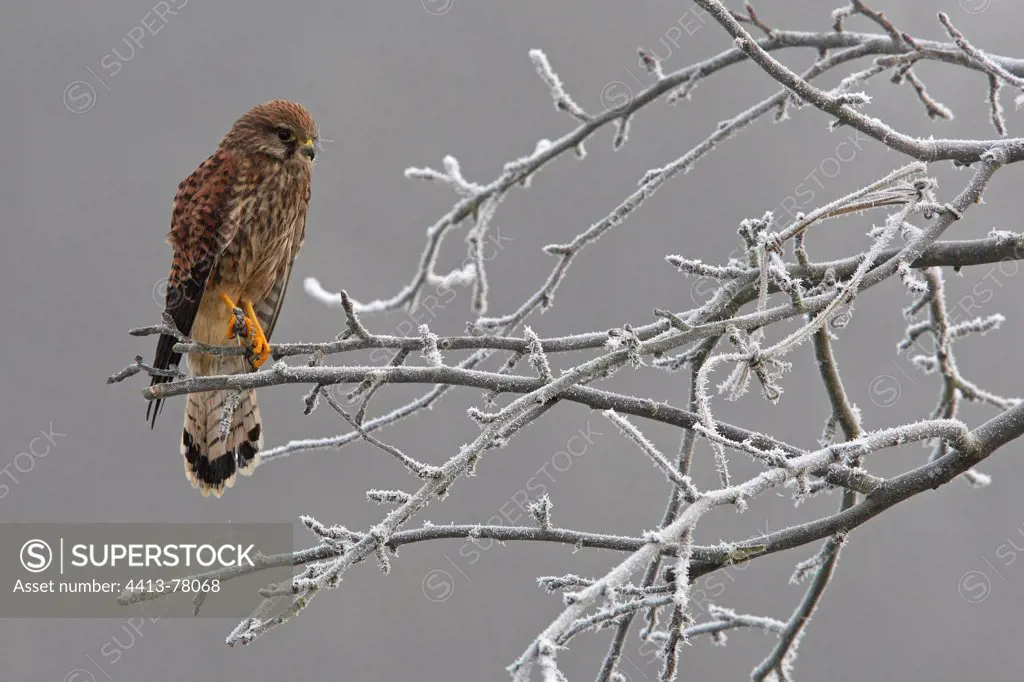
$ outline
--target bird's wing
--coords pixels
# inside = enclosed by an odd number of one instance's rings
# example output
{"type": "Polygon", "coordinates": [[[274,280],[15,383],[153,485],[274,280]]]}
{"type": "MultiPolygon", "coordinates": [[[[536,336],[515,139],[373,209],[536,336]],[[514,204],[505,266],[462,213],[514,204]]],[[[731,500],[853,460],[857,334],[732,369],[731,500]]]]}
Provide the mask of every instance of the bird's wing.
{"type": "MultiPolygon", "coordinates": [[[[179,331],[186,335],[190,334],[208,278],[215,270],[219,256],[237,232],[238,226],[230,217],[229,205],[232,200],[231,189],[235,184],[240,167],[238,156],[227,150],[219,150],[198,167],[191,175],[180,184],[175,198],[171,227],[167,237],[174,249],[171,271],[168,278],[164,312],[170,315],[179,331]]],[[[176,339],[169,335],[160,335],[154,362],[156,368],[165,370],[179,362],[182,355],[172,352],[176,339]]],[[[151,401],[146,413],[152,427],[161,408],[162,400],[151,401]]],[[[169,377],[153,377],[152,385],[169,381],[169,377]]]]}
{"type": "Polygon", "coordinates": [[[284,301],[292,268],[292,261],[289,261],[276,280],[268,293],[255,308],[260,325],[263,330],[265,337],[269,340],[276,324],[284,301]]]}
{"type": "Polygon", "coordinates": [[[295,237],[291,246],[291,252],[287,264],[281,271],[267,295],[255,307],[258,319],[266,337],[269,341],[276,324],[284,301],[294,261],[304,240],[306,212],[303,208],[297,218],[295,226],[295,237]]]}

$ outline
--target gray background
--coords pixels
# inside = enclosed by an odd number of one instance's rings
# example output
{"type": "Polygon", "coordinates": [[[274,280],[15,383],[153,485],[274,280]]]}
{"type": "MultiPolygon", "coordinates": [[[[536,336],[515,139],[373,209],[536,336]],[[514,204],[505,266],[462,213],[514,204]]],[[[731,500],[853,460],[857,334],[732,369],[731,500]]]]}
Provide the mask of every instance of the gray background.
{"type": "MultiPolygon", "coordinates": [[[[201,498],[185,481],[178,446],[182,400],[172,400],[153,433],[144,422],[140,378],[110,387],[103,380],[140,353],[150,359],[156,340],[129,337],[128,328],[160,320],[153,292],[167,272],[171,249],[163,243],[175,185],[208,155],[235,118],[254,103],[277,97],[301,100],[314,113],[327,140],[317,167],[307,240],[275,340],[324,340],[337,333],[342,317],[305,296],[298,281],[310,275],[363,301],[390,295],[409,281],[426,229],[455,200],[447,188],[402,178],[404,167],[433,165],[453,153],[470,180],[489,182],[506,162],[569,130],[574,122],[554,109],[526,54],[542,47],[580,105],[597,112],[603,87],[615,80],[637,90],[636,46],[647,45],[673,70],[729,45],[718,25],[703,25],[686,2],[464,3],[434,16],[418,2],[189,2],[112,77],[100,62],[153,7],[133,1],[4,3],[0,23],[0,139],[2,390],[0,465],[19,478],[0,502],[3,521],[112,521],[295,520],[301,513],[363,529],[385,512],[364,500],[365,489],[414,486],[394,460],[363,444],[273,462],[218,500],[201,498]],[[66,85],[81,79],[96,89],[91,110],[72,114],[61,100],[66,85]],[[61,435],[45,457],[14,460],[50,425],[61,435]]],[[[368,563],[350,572],[339,590],[320,597],[297,621],[242,651],[225,647],[230,620],[146,622],[133,634],[121,620],[5,620],[0,623],[0,680],[61,680],[80,667],[99,680],[496,679],[561,606],[534,585],[539,575],[601,575],[619,555],[559,546],[496,546],[476,556],[450,541],[404,547],[389,578],[368,563]]],[[[902,505],[855,532],[800,651],[799,680],[1019,678],[1019,617],[1024,571],[1007,539],[1024,548],[1024,515],[1017,486],[1019,444],[1011,444],[985,465],[995,484],[982,492],[959,482],[902,505]]],[[[667,252],[723,260],[734,247],[737,222],[776,207],[813,171],[823,181],[813,205],[845,193],[907,161],[871,142],[836,171],[836,148],[851,132],[828,132],[823,114],[803,109],[782,126],[763,120],[672,181],[634,217],[580,255],[551,312],[531,322],[542,336],[648,322],[651,307],[689,308],[695,287],[662,261],[667,252]]],[[[585,162],[564,156],[503,204],[496,222],[509,241],[491,267],[492,311],[505,314],[534,290],[553,263],[539,248],[571,237],[612,210],[647,169],[671,161],[709,134],[717,123],[776,90],[760,71],[745,63],[698,86],[691,103],[647,106],[635,120],[629,145],[613,154],[610,128],[592,138],[585,162]]],[[[565,406],[482,462],[476,478],[459,482],[448,499],[421,516],[436,523],[484,521],[502,508],[517,520],[517,507],[505,504],[582,428],[602,433],[549,484],[559,525],[636,536],[659,520],[667,487],[661,476],[596,413],[565,406]]],[[[866,293],[835,348],[850,391],[872,429],[926,416],[938,394],[938,380],[918,374],[895,352],[908,296],[896,281],[866,293]]],[[[1013,396],[1020,382],[1010,354],[1024,331],[1016,263],[950,275],[951,307],[975,286],[990,293],[976,314],[1007,313],[1004,330],[957,346],[964,374],[994,391],[1013,396]]],[[[955,122],[929,122],[909,88],[874,80],[869,112],[910,133],[991,138],[983,76],[930,62],[919,69],[934,94],[959,114],[955,122]]],[[[796,350],[781,403],[771,408],[753,394],[718,409],[718,417],[810,447],[828,412],[808,346],[796,350]]],[[[1000,0],[972,15],[955,1],[885,0],[879,4],[900,27],[922,37],[942,38],[934,10],[941,9],[987,50],[1020,57],[1021,5],[1000,0]]],[[[794,564],[815,551],[807,546],[701,582],[707,602],[785,619],[804,592],[786,582],[794,564]]],[[[461,389],[436,408],[386,432],[386,439],[429,462],[441,462],[477,432],[463,412],[481,393],[461,389]]],[[[764,495],[745,515],[720,510],[700,526],[699,543],[741,538],[834,510],[835,494],[794,509],[788,493],[764,495]]],[[[701,639],[682,653],[687,677],[695,679],[743,680],[774,643],[757,632],[738,632],[723,650],[701,639]]],[[[327,409],[302,417],[300,386],[261,391],[268,445],[344,430],[327,409]]],[[[1018,231],[1019,168],[999,172],[986,199],[950,236],[978,238],[994,227],[1018,231]]],[[[784,28],[828,30],[832,3],[761,1],[762,18],[784,28]]],[[[645,369],[618,375],[610,386],[684,404],[686,377],[645,369]]],[[[821,258],[866,248],[867,217],[829,223],[809,245],[821,258]]],[[[610,634],[578,638],[560,660],[570,679],[591,679],[610,634]]],[[[869,462],[876,475],[891,475],[920,463],[927,451],[915,447],[879,454],[869,462]]],[[[631,636],[622,670],[634,680],[656,678],[657,661],[631,636]]],[[[431,322],[433,331],[458,334],[471,315],[465,291],[431,322]]],[[[943,200],[958,192],[969,176],[944,164],[934,169],[943,200]]],[[[396,313],[365,320],[381,333],[409,327],[406,314],[396,313]]],[[[664,451],[675,451],[678,433],[637,422],[664,451]]],[[[694,473],[705,486],[713,481],[709,450],[701,446],[694,473]]],[[[445,252],[445,268],[462,259],[461,234],[445,252]]],[[[379,409],[418,393],[405,387],[378,402],[379,409]]],[[[1005,92],[1011,134],[1024,124],[1005,92]]],[[[975,425],[991,410],[968,408],[963,416],[975,425]]],[[[813,55],[789,52],[788,63],[805,66],[813,55]]],[[[755,468],[733,456],[735,476],[755,468]]]]}

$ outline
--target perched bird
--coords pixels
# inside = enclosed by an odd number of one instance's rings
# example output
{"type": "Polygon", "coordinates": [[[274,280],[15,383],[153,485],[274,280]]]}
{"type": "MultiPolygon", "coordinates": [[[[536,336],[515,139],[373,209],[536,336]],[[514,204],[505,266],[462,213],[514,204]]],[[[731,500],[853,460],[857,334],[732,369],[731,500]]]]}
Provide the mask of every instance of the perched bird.
{"type": "MultiPolygon", "coordinates": [[[[174,247],[164,307],[179,331],[199,343],[214,345],[246,345],[246,355],[188,354],[188,369],[192,376],[236,374],[258,369],[270,355],[269,340],[279,315],[294,260],[303,242],[318,131],[309,111],[297,103],[277,99],[254,107],[238,119],[221,141],[215,152],[178,186],[167,241],[174,247]]],[[[263,427],[254,389],[245,391],[221,390],[188,394],[181,444],[187,478],[205,495],[219,495],[234,484],[236,471],[249,476],[256,466],[263,443],[263,427]]],[[[161,334],[153,366],[165,370],[179,363],[181,355],[173,351],[175,337],[161,334]]],[[[152,427],[162,406],[160,399],[149,405],[147,416],[152,427]]],[[[153,376],[152,385],[171,380],[167,377],[153,376]]]]}

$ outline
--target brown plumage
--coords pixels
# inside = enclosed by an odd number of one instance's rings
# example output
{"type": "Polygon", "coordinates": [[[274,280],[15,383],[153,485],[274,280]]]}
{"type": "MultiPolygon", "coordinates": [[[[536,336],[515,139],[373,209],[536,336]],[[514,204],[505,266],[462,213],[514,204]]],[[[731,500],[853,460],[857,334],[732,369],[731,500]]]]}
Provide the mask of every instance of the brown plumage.
{"type": "MultiPolygon", "coordinates": [[[[188,365],[192,376],[235,374],[257,369],[269,355],[268,341],[279,317],[294,259],[303,243],[317,128],[308,111],[298,103],[276,100],[257,106],[238,119],[213,154],[178,186],[168,240],[174,249],[165,306],[180,331],[198,342],[215,345],[247,344],[247,356],[190,355],[188,365]],[[235,306],[245,314],[245,333],[234,340],[235,306]]],[[[254,390],[236,396],[231,390],[188,394],[181,446],[187,477],[203,494],[219,496],[234,483],[236,472],[251,475],[263,444],[263,429],[254,390]],[[236,401],[233,413],[223,407],[236,401]]],[[[180,362],[180,355],[173,352],[174,338],[163,334],[159,339],[154,365],[162,370],[180,362]]],[[[146,413],[153,425],[162,405],[157,400],[146,413]]],[[[153,384],[169,380],[154,376],[153,384]]]]}

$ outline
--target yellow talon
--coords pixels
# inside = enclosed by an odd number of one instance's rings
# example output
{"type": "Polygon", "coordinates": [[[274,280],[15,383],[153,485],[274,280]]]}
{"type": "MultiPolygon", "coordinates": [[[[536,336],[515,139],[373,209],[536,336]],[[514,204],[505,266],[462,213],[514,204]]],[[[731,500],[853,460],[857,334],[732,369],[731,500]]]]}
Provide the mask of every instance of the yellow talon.
{"type": "MultiPolygon", "coordinates": [[[[231,312],[232,315],[228,323],[226,335],[227,339],[232,339],[236,338],[236,327],[237,319],[234,313],[235,309],[242,310],[227,293],[221,293],[221,299],[231,312]]],[[[247,317],[243,319],[245,326],[245,332],[243,335],[248,339],[251,335],[251,323],[247,317]]]]}
{"type": "Polygon", "coordinates": [[[243,321],[246,330],[241,335],[248,341],[248,358],[253,369],[257,369],[270,357],[270,345],[262,329],[252,304],[251,300],[243,301],[240,307],[227,293],[221,293],[221,299],[232,312],[232,317],[228,322],[227,339],[236,338],[236,319],[233,312],[237,309],[244,311],[243,321]]]}
{"type": "Polygon", "coordinates": [[[250,345],[250,362],[254,369],[258,369],[270,357],[270,346],[253,307],[251,300],[247,300],[243,304],[247,318],[247,329],[249,333],[250,345]],[[248,324],[251,321],[251,328],[248,324]]]}

